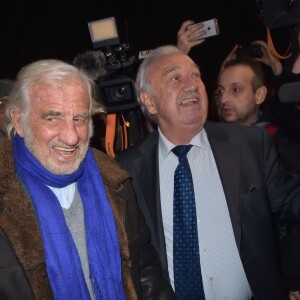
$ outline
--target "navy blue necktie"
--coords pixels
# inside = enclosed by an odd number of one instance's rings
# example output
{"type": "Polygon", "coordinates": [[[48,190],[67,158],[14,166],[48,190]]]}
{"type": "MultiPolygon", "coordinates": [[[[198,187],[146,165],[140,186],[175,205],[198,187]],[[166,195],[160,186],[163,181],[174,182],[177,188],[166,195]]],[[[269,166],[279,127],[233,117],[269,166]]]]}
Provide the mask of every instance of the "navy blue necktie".
{"type": "Polygon", "coordinates": [[[173,148],[172,151],[179,158],[179,163],[175,171],[174,178],[174,192],[173,215],[173,255],[174,277],[176,300],[185,300],[189,299],[198,300],[204,300],[205,298],[201,273],[199,249],[197,226],[197,222],[194,191],[192,176],[189,164],[186,155],[193,145],[181,145],[173,148]]]}

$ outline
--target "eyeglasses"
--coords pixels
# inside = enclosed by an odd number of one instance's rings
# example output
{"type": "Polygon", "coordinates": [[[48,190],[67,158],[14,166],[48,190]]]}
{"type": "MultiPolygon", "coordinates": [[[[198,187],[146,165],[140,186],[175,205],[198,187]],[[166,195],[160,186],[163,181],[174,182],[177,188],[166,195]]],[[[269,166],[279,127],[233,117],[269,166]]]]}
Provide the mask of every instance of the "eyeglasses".
{"type": "Polygon", "coordinates": [[[0,98],[0,114],[3,114],[5,112],[5,108],[8,98],[8,96],[4,96],[0,98]]]}

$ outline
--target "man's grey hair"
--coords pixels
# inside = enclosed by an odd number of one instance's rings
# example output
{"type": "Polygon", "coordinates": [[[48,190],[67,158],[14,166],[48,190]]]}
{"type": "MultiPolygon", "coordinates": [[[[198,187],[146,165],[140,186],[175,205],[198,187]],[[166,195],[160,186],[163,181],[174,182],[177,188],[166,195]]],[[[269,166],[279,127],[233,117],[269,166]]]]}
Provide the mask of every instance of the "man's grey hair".
{"type": "Polygon", "coordinates": [[[98,101],[96,101],[96,89],[94,81],[86,73],[74,66],[60,60],[52,59],[46,59],[44,60],[39,60],[23,67],[19,72],[16,78],[16,81],[12,90],[9,96],[9,99],[5,109],[6,115],[9,121],[9,124],[7,130],[9,139],[13,137],[15,133],[15,129],[10,116],[10,112],[15,109],[19,110],[22,114],[21,122],[26,126],[26,121],[30,106],[29,89],[31,86],[44,84],[56,86],[67,80],[74,79],[80,80],[85,88],[86,86],[90,101],[90,115],[104,111],[98,101]]]}
{"type": "Polygon", "coordinates": [[[148,92],[149,94],[153,93],[152,87],[151,84],[149,77],[149,71],[154,63],[162,57],[166,55],[169,55],[175,53],[184,53],[179,49],[175,46],[171,45],[164,45],[166,46],[161,46],[151,51],[144,60],[139,67],[136,78],[136,87],[137,97],[141,108],[143,112],[148,118],[153,120],[151,115],[148,111],[146,107],[143,103],[140,98],[140,93],[143,92],[148,92]]]}

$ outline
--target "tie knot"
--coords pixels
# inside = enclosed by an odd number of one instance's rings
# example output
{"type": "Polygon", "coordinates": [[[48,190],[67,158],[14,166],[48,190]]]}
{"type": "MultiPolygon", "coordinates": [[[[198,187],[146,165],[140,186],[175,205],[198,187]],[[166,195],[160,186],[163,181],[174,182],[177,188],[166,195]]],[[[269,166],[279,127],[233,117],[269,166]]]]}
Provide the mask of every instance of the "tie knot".
{"type": "Polygon", "coordinates": [[[188,153],[192,146],[193,145],[181,145],[174,147],[172,150],[172,151],[179,159],[182,158],[186,157],[187,153],[188,153]]]}

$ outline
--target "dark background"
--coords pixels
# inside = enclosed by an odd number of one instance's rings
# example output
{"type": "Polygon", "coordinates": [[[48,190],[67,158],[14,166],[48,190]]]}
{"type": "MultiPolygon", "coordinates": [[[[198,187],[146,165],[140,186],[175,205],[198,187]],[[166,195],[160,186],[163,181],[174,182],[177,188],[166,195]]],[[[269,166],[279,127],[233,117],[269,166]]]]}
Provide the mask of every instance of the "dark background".
{"type": "MultiPolygon", "coordinates": [[[[236,43],[245,45],[256,39],[266,39],[266,29],[259,12],[259,6],[256,0],[198,0],[174,1],[166,0],[138,1],[134,0],[128,1],[113,0],[107,1],[92,0],[78,1],[59,1],[35,2],[28,1],[19,3],[11,1],[1,5],[0,28],[0,77],[15,78],[18,71],[22,66],[35,60],[45,58],[57,58],[71,62],[75,56],[88,50],[93,50],[87,23],[112,16],[116,18],[122,42],[130,42],[132,53],[137,53],[141,50],[147,50],[163,44],[175,44],[177,32],[182,22],[187,19],[192,19],[197,22],[216,17],[219,21],[220,35],[206,40],[205,43],[193,49],[190,54],[200,66],[206,82],[209,86],[215,81],[217,72],[222,61],[236,43]]],[[[274,34],[275,44],[283,48],[287,48],[288,44],[284,39],[288,34],[282,34],[279,40],[275,29],[274,34]]]]}

